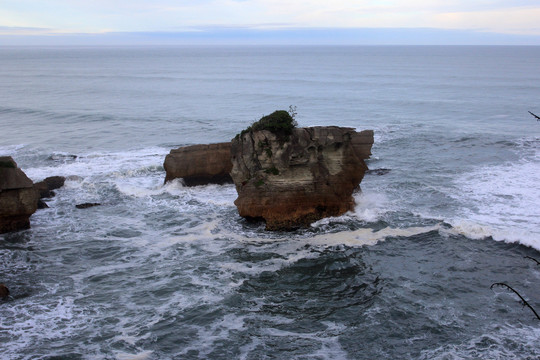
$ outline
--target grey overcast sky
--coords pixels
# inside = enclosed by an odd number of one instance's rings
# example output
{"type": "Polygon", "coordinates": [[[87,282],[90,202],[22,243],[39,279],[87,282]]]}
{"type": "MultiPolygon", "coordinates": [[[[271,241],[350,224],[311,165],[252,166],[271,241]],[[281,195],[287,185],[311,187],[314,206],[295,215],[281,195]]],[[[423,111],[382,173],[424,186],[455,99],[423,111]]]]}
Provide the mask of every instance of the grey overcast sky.
{"type": "Polygon", "coordinates": [[[84,1],[68,0],[1,0],[0,5],[0,44],[16,45],[20,44],[102,43],[109,44],[164,43],[305,43],[428,44],[445,43],[525,44],[540,45],[540,2],[536,0],[409,0],[405,1],[389,0],[146,0],[88,0],[84,1]]]}

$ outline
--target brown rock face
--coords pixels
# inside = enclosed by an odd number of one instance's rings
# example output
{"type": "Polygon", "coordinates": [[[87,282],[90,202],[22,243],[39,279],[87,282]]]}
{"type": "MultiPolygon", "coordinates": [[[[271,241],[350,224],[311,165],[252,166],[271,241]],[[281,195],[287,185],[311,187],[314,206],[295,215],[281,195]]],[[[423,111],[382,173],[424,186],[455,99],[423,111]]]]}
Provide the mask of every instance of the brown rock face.
{"type": "Polygon", "coordinates": [[[53,177],[48,177],[41,181],[34,184],[34,186],[39,193],[41,198],[49,198],[55,196],[54,190],[59,188],[63,186],[65,182],[65,177],[61,176],[51,176],[53,177]]]}
{"type": "Polygon", "coordinates": [[[166,156],[164,167],[166,171],[166,175],[165,182],[181,177],[187,186],[205,185],[211,183],[217,184],[232,183],[232,180],[229,174],[232,168],[231,157],[230,153],[231,143],[225,143],[186,146],[171,150],[170,154],[166,156]]]}
{"type": "Polygon", "coordinates": [[[33,182],[18,167],[14,160],[10,157],[0,157],[0,233],[30,228],[29,217],[36,211],[39,195],[33,186],[33,182]]]}
{"type": "Polygon", "coordinates": [[[307,225],[324,217],[340,215],[354,208],[353,192],[359,185],[367,169],[364,160],[370,156],[373,142],[373,131],[369,130],[357,132],[352,128],[334,127],[293,128],[293,134],[287,139],[278,139],[274,133],[264,130],[244,133],[232,141],[231,153],[233,166],[231,173],[239,196],[235,202],[240,215],[247,218],[265,219],[267,230],[288,230],[307,225]]]}

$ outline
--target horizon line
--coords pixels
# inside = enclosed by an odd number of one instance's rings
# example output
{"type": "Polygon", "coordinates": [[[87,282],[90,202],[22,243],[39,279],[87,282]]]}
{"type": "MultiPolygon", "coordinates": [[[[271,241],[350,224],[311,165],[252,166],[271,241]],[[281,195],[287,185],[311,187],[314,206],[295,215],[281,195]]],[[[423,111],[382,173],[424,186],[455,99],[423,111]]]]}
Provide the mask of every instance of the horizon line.
{"type": "Polygon", "coordinates": [[[506,45],[535,46],[540,45],[540,36],[498,33],[474,30],[464,30],[429,28],[333,28],[326,27],[265,29],[248,27],[201,27],[178,31],[115,31],[95,33],[58,33],[51,29],[0,27],[0,45],[26,45],[30,46],[43,45],[61,45],[80,46],[108,45],[112,46],[151,45],[442,45],[506,45]],[[2,33],[2,29],[11,31],[15,33],[2,33]]]}

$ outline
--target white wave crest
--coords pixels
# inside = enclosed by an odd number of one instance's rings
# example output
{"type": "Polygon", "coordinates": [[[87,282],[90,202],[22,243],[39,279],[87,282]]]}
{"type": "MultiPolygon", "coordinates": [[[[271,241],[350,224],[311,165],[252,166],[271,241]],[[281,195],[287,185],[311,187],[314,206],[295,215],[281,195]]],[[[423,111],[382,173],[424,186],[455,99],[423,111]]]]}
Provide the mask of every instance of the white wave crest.
{"type": "Polygon", "coordinates": [[[517,242],[540,250],[540,195],[540,158],[539,149],[535,149],[535,154],[514,163],[505,163],[497,166],[483,167],[477,170],[466,174],[456,180],[458,192],[453,196],[462,203],[464,207],[462,214],[449,221],[457,231],[474,238],[491,236],[498,241],[517,242]]]}

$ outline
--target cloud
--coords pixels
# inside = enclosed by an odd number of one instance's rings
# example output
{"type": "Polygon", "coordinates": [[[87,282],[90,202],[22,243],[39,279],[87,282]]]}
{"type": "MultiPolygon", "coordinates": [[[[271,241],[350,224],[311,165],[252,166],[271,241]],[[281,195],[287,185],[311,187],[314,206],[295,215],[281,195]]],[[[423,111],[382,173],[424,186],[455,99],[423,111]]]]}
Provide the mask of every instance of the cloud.
{"type": "Polygon", "coordinates": [[[45,35],[50,34],[54,31],[48,28],[28,27],[1,26],[0,27],[0,35],[45,35]]]}
{"type": "Polygon", "coordinates": [[[54,0],[43,1],[31,0],[3,0],[0,10],[0,25],[11,27],[44,28],[55,29],[59,32],[89,33],[110,32],[136,32],[183,31],[194,27],[211,26],[244,26],[262,28],[275,28],[282,24],[297,28],[416,28],[421,27],[447,29],[476,30],[513,34],[524,34],[540,36],[539,22],[540,6],[537,0],[382,0],[174,0],[98,0],[88,1],[54,0]]]}
{"type": "Polygon", "coordinates": [[[502,10],[494,10],[479,12],[480,11],[470,12],[453,12],[437,14],[435,18],[437,22],[446,24],[447,28],[457,29],[466,27],[473,29],[488,31],[492,31],[498,29],[504,29],[504,32],[509,34],[540,35],[540,7],[536,8],[525,9],[521,8],[513,8],[502,10]]]}

